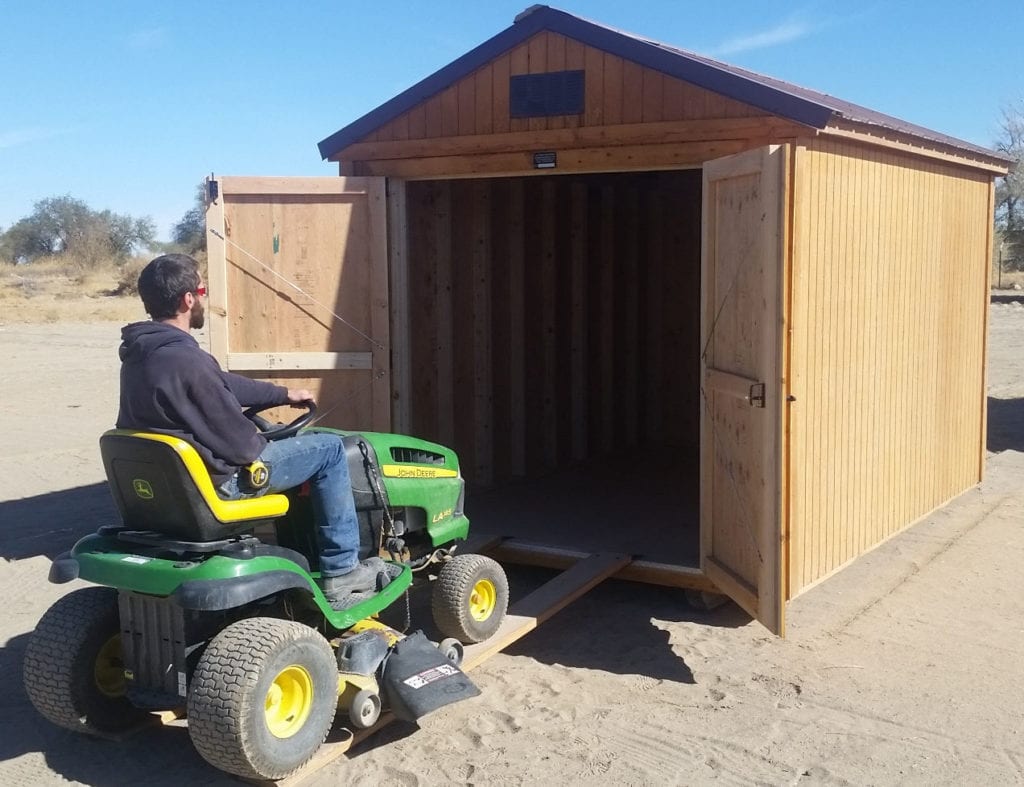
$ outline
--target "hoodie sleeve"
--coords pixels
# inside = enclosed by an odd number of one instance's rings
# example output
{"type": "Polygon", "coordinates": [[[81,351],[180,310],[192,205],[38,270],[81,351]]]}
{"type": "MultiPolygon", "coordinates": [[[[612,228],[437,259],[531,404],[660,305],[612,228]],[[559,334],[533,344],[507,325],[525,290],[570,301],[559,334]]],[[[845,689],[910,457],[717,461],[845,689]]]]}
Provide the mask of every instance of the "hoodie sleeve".
{"type": "MultiPolygon", "coordinates": [[[[194,364],[182,381],[185,387],[184,395],[177,403],[178,413],[198,442],[208,448],[214,456],[230,465],[241,466],[251,463],[259,456],[266,444],[253,423],[242,414],[239,402],[215,362],[210,364],[194,364]]],[[[281,387],[265,383],[264,395],[269,404],[278,404],[287,392],[281,387]]]]}
{"type": "Polygon", "coordinates": [[[255,380],[230,372],[220,371],[223,383],[234,396],[242,407],[247,408],[256,406],[260,407],[287,404],[288,388],[267,382],[255,380]]]}

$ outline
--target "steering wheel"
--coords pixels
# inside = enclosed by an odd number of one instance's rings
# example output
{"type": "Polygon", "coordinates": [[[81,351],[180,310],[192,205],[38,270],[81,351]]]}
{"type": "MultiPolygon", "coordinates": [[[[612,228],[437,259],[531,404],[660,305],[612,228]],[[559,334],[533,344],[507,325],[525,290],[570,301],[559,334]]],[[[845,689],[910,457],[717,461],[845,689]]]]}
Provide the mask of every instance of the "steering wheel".
{"type": "Polygon", "coordinates": [[[269,409],[286,405],[271,405],[260,407],[252,407],[244,411],[243,415],[251,420],[265,439],[271,441],[292,437],[313,420],[317,411],[315,403],[310,401],[297,404],[293,406],[307,409],[291,422],[287,424],[274,424],[258,415],[269,409]]]}

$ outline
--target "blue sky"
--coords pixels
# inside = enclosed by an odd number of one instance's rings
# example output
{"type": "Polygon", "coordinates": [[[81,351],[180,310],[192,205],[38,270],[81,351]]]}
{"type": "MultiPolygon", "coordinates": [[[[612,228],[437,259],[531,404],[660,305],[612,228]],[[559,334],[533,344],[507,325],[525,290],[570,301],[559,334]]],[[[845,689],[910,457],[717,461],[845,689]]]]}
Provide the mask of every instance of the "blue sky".
{"type": "MultiPolygon", "coordinates": [[[[70,193],[93,208],[154,218],[161,239],[193,204],[195,186],[210,172],[226,175],[333,175],[337,168],[320,160],[316,143],[510,25],[530,0],[406,2],[231,2],[63,2],[2,0],[0,22],[0,229],[31,213],[34,201],[70,193]]],[[[766,3],[743,0],[724,2],[568,0],[553,5],[571,13],[821,91],[978,144],[992,145],[1002,107],[1024,99],[1024,2],[1017,0],[766,3]]]]}

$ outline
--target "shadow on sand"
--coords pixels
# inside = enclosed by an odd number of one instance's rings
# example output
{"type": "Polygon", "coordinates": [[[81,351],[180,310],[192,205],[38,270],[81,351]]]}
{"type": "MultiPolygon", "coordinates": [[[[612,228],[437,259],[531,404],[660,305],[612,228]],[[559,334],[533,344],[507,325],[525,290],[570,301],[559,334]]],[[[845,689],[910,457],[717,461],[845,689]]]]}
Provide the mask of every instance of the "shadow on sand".
{"type": "Polygon", "coordinates": [[[70,549],[79,538],[94,532],[102,525],[116,523],[120,520],[106,483],[98,483],[17,500],[0,503],[0,521],[6,525],[0,533],[0,558],[15,560],[44,555],[51,559],[70,549]]]}
{"type": "Polygon", "coordinates": [[[1004,399],[988,397],[987,445],[988,451],[997,453],[1006,450],[1024,451],[1024,398],[1004,399]]]}

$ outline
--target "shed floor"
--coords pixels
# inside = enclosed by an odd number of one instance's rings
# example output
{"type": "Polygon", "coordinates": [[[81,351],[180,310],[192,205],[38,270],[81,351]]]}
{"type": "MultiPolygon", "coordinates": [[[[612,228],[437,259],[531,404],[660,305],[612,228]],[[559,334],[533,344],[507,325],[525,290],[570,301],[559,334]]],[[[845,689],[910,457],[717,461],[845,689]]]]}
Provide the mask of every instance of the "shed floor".
{"type": "Polygon", "coordinates": [[[696,464],[679,460],[679,452],[646,452],[626,458],[595,460],[536,479],[521,480],[491,489],[467,489],[466,510],[473,532],[516,538],[547,546],[595,552],[624,552],[638,559],[694,568],[699,565],[699,476],[696,464]]]}

